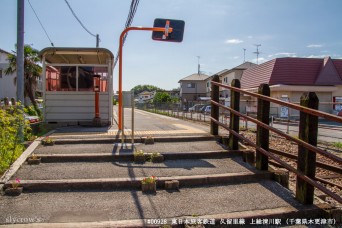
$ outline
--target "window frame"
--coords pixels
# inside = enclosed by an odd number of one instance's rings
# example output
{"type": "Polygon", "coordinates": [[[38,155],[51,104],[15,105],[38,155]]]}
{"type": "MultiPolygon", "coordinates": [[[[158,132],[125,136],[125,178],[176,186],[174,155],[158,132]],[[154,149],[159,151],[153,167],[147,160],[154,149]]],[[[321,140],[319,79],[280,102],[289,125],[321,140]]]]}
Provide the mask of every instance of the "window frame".
{"type": "MultiPolygon", "coordinates": [[[[107,83],[110,83],[111,79],[110,77],[111,73],[111,70],[108,64],[66,64],[60,63],[56,64],[56,63],[51,64],[47,63],[46,66],[57,67],[76,67],[76,86],[75,90],[69,92],[93,92],[93,90],[89,91],[85,90],[79,90],[79,67],[89,67],[98,68],[103,67],[107,69],[108,70],[103,72],[106,73],[106,80],[107,82],[105,91],[102,91],[100,92],[105,93],[109,92],[110,88],[109,89],[110,85],[107,83]]],[[[46,86],[45,91],[48,92],[65,92],[62,90],[52,91],[48,91],[46,86]]],[[[45,79],[43,80],[47,81],[47,74],[45,74],[45,79]]]]}

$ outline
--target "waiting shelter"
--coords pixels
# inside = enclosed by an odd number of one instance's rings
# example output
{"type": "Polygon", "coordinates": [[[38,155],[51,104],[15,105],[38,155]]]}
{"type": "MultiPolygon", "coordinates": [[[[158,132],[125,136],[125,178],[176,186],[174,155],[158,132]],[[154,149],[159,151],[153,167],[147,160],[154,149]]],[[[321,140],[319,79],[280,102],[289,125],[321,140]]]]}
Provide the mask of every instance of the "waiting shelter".
{"type": "Polygon", "coordinates": [[[44,121],[48,123],[53,123],[64,126],[73,125],[90,125],[95,115],[95,87],[99,92],[99,107],[101,122],[102,125],[112,125],[113,120],[113,62],[114,56],[110,50],[103,48],[84,48],[62,47],[50,47],[43,49],[40,53],[43,65],[43,93],[44,107],[43,111],[44,117],[44,121]]]}

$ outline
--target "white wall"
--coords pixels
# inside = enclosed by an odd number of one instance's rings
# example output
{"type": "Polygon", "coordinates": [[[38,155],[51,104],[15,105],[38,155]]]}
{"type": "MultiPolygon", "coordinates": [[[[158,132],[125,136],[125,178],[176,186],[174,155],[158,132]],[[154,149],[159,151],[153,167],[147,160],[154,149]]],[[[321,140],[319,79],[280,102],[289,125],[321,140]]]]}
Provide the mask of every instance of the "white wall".
{"type": "Polygon", "coordinates": [[[5,75],[5,70],[8,66],[7,53],[4,53],[0,52],[0,70],[2,70],[2,77],[0,77],[0,99],[5,97],[12,98],[12,97],[16,98],[16,87],[14,83],[14,79],[16,76],[16,72],[14,72],[14,74],[9,75],[5,75]]]}
{"type": "MultiPolygon", "coordinates": [[[[94,92],[74,92],[66,91],[50,92],[46,91],[45,108],[45,122],[83,122],[92,121],[95,115],[95,97],[94,92]]],[[[108,93],[100,93],[100,116],[102,121],[111,122],[112,115],[112,111],[111,106],[109,108],[109,98],[108,93]]]]}

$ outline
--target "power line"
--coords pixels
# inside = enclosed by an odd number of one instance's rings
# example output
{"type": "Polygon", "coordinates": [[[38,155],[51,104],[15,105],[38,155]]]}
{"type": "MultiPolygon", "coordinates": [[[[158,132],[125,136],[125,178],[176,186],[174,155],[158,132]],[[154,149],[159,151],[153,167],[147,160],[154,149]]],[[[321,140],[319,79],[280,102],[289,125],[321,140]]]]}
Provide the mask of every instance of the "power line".
{"type": "MultiPolygon", "coordinates": [[[[131,3],[130,8],[127,19],[125,25],[125,29],[131,26],[134,17],[137,10],[138,4],[139,4],[139,0],[132,0],[131,3]]],[[[118,49],[117,54],[114,63],[114,69],[116,65],[119,57],[119,51],[118,49]]],[[[128,34],[126,34],[123,39],[123,45],[124,45],[126,38],[128,34]]]]}
{"type": "Polygon", "coordinates": [[[91,35],[95,37],[96,37],[97,41],[96,39],[96,46],[98,47],[99,40],[99,36],[97,33],[96,35],[90,32],[81,21],[77,16],[73,10],[71,6],[67,0],[65,0],[65,1],[73,15],[80,24],[84,29],[85,30],[91,35]]]}
{"type": "Polygon", "coordinates": [[[41,21],[38,16],[31,3],[30,4],[30,0],[28,0],[28,2],[35,15],[39,22],[46,35],[49,40],[51,44],[51,46],[55,46],[54,45],[49,36],[46,30],[41,22],[41,21]]]}

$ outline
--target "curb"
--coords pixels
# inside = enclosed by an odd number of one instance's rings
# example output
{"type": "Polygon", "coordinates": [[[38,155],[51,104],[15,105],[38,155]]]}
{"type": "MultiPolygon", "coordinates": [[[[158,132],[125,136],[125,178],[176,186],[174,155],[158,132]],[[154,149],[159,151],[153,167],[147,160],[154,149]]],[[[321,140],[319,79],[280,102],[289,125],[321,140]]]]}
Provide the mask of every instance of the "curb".
{"type": "MultiPolygon", "coordinates": [[[[81,190],[107,190],[132,189],[139,190],[141,186],[141,182],[145,177],[140,177],[138,178],[113,178],[91,179],[71,179],[49,180],[21,180],[21,185],[24,189],[25,192],[56,191],[81,190]]],[[[273,174],[271,172],[264,171],[255,173],[249,172],[220,174],[206,175],[184,176],[162,177],[158,178],[157,185],[159,189],[164,189],[165,181],[178,180],[180,187],[191,187],[207,185],[217,185],[239,183],[249,183],[267,179],[271,179],[273,174]]],[[[10,182],[5,184],[6,188],[11,186],[10,182]]]]}

